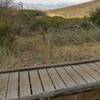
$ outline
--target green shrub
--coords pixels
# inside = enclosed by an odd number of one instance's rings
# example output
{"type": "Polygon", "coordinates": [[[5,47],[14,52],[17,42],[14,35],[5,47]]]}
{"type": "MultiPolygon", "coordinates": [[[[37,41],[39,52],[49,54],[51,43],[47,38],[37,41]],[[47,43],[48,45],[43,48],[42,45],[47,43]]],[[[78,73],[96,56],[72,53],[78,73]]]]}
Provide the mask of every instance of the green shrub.
{"type": "Polygon", "coordinates": [[[13,34],[10,32],[9,25],[5,23],[0,23],[0,47],[3,47],[4,49],[4,47],[10,50],[11,50],[14,39],[15,39],[13,34]]]}
{"type": "Polygon", "coordinates": [[[7,25],[3,23],[1,23],[0,26],[0,46],[3,46],[7,36],[8,36],[9,29],[7,25]]]}
{"type": "Polygon", "coordinates": [[[100,8],[98,9],[95,10],[97,11],[92,12],[90,16],[90,21],[91,21],[96,24],[99,25],[100,25],[100,8]]]}

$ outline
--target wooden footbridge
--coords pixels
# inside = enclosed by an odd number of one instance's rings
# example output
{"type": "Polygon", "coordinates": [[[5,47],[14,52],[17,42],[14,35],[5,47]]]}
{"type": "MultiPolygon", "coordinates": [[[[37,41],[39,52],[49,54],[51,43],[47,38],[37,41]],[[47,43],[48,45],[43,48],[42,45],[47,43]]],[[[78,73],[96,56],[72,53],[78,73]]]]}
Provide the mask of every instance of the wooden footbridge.
{"type": "Polygon", "coordinates": [[[42,98],[50,98],[63,95],[68,95],[70,94],[82,92],[95,89],[100,89],[100,60],[90,60],[88,61],[76,62],[64,64],[52,65],[48,65],[32,68],[33,67],[28,68],[12,70],[2,71],[0,73],[0,100],[32,100],[42,98]]]}

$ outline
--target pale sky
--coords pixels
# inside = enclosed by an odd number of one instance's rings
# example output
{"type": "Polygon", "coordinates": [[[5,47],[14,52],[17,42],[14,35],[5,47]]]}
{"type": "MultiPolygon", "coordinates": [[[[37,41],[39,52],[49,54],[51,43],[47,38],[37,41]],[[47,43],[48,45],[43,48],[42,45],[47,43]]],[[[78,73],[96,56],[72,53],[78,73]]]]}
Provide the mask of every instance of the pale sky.
{"type": "Polygon", "coordinates": [[[43,10],[47,10],[61,8],[69,6],[78,4],[90,1],[91,1],[93,0],[15,0],[15,2],[20,2],[21,1],[23,4],[25,9],[34,9],[43,10]]]}
{"type": "Polygon", "coordinates": [[[72,4],[70,3],[74,4],[83,3],[83,2],[92,1],[90,0],[14,0],[18,2],[21,1],[25,3],[35,3],[48,4],[61,4],[61,3],[65,4],[69,3],[72,4]]]}

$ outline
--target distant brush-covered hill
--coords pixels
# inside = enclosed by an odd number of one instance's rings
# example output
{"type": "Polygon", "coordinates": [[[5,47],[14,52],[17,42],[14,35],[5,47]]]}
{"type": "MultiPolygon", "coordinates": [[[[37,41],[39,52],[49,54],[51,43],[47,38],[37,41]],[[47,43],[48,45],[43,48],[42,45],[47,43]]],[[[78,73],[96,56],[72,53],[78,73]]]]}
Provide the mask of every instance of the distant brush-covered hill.
{"type": "Polygon", "coordinates": [[[82,18],[86,16],[89,16],[90,12],[95,10],[96,8],[100,8],[100,0],[95,0],[91,1],[81,4],[73,6],[60,9],[48,11],[45,11],[47,15],[53,17],[54,16],[58,16],[66,18],[76,18],[74,17],[82,18]]]}

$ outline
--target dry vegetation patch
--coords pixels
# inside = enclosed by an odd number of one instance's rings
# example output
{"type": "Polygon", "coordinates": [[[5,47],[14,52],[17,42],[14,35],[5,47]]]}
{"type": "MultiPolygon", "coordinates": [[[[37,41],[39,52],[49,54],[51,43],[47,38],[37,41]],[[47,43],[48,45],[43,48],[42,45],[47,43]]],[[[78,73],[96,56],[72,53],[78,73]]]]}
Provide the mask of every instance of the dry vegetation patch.
{"type": "Polygon", "coordinates": [[[100,43],[92,43],[76,44],[78,45],[72,44],[67,44],[58,46],[56,45],[52,45],[52,49],[48,43],[39,37],[35,37],[35,38],[31,36],[32,37],[28,36],[30,37],[17,37],[16,42],[15,40],[15,45],[14,52],[8,55],[0,55],[2,59],[0,59],[0,69],[14,69],[28,66],[30,67],[32,65],[49,64],[58,63],[60,62],[61,63],[69,61],[77,61],[87,59],[89,59],[93,57],[98,57],[100,54],[100,43]]]}

